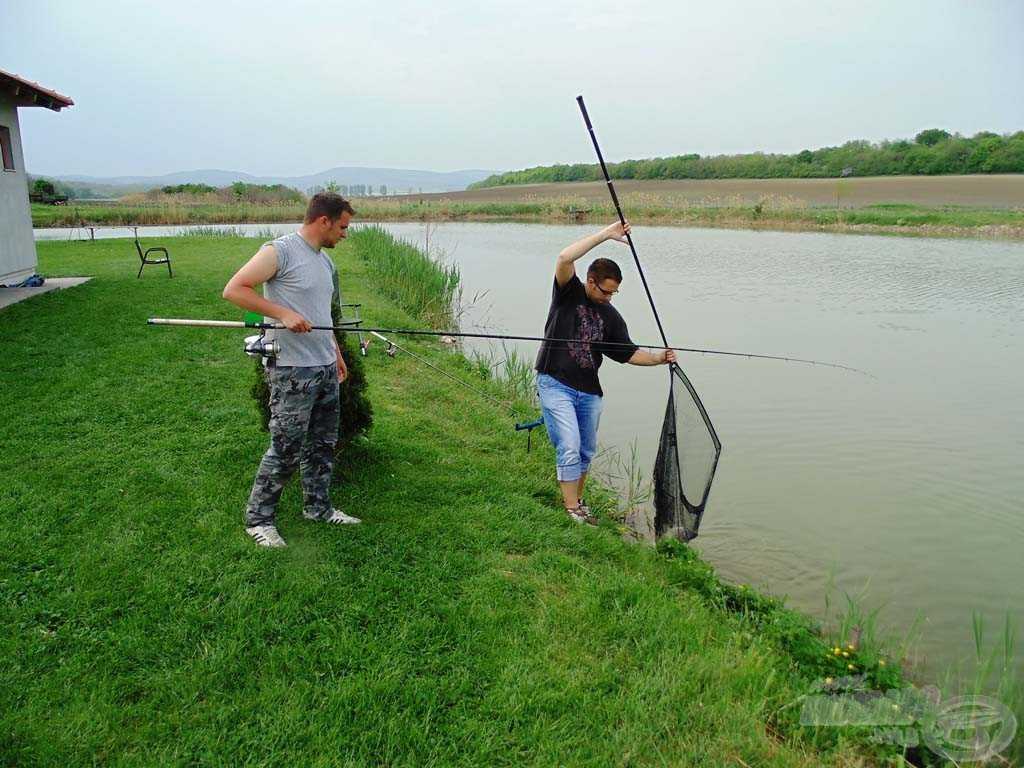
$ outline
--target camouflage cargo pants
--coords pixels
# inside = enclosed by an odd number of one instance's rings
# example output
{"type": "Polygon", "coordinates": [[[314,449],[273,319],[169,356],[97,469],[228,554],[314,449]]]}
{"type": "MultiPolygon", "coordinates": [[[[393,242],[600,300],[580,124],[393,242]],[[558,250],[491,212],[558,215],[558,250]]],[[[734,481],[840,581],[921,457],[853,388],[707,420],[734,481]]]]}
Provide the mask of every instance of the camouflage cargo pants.
{"type": "Polygon", "coordinates": [[[339,390],[336,364],[327,366],[305,367],[279,366],[266,368],[270,392],[270,446],[261,461],[246,509],[246,526],[273,525],[277,506],[284,486],[296,469],[300,468],[305,514],[321,517],[331,514],[329,491],[333,465],[333,455],[338,436],[339,390]]]}

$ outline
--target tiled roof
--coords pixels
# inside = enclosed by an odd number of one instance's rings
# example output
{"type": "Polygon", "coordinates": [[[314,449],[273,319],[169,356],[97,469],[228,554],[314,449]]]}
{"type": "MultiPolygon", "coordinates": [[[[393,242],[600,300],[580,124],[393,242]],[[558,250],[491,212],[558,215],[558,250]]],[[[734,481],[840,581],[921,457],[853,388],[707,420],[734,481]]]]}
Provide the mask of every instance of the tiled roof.
{"type": "Polygon", "coordinates": [[[0,91],[9,93],[13,95],[18,106],[41,106],[56,111],[74,104],[72,99],[12,73],[0,70],[0,91]]]}

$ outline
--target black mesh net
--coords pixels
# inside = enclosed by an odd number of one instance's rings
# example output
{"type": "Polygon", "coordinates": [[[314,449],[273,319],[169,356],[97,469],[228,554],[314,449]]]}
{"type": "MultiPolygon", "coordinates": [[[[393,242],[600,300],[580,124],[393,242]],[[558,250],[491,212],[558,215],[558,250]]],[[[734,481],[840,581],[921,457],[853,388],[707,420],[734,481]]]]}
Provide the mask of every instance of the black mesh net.
{"type": "Polygon", "coordinates": [[[682,540],[687,541],[696,538],[721,451],[721,443],[704,407],[691,383],[680,368],[673,364],[670,368],[670,391],[654,471],[655,532],[658,536],[673,535],[682,540]]]}

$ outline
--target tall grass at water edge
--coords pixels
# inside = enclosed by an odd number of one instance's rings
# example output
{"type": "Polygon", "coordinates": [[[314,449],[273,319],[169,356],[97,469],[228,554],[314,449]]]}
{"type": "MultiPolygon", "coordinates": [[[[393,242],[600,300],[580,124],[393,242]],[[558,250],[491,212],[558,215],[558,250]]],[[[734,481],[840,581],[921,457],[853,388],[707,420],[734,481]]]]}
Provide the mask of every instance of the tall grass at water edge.
{"type": "Polygon", "coordinates": [[[232,226],[195,226],[186,228],[175,236],[188,237],[202,237],[223,238],[227,237],[244,238],[260,238],[266,240],[272,240],[278,236],[274,229],[269,227],[260,228],[253,232],[247,232],[238,227],[232,226]]]}
{"type": "Polygon", "coordinates": [[[397,239],[379,227],[366,227],[355,232],[350,239],[379,291],[397,304],[408,313],[433,329],[451,328],[454,321],[455,306],[459,296],[460,275],[457,266],[446,264],[407,242],[397,239]]]}
{"type": "MultiPolygon", "coordinates": [[[[436,330],[455,330],[465,307],[461,306],[461,278],[457,266],[445,263],[444,253],[433,253],[429,245],[431,231],[427,230],[427,246],[422,249],[375,226],[362,227],[348,238],[374,280],[375,288],[428,328],[436,330]]],[[[531,360],[503,343],[501,355],[476,350],[468,354],[465,366],[474,378],[498,384],[487,396],[491,397],[499,393],[507,399],[500,405],[521,417],[537,406],[531,360]]],[[[475,390],[479,382],[464,382],[475,390]]],[[[465,351],[457,342],[455,349],[465,351]]]]}
{"type": "MultiPolygon", "coordinates": [[[[898,631],[880,624],[879,617],[884,605],[868,606],[868,585],[855,595],[836,588],[836,574],[833,568],[826,584],[822,632],[837,662],[850,662],[849,675],[857,675],[872,667],[879,669],[895,665],[901,669],[898,677],[889,678],[889,683],[902,679],[902,686],[935,687],[939,693],[938,707],[956,698],[977,696],[994,699],[1008,709],[1016,720],[1018,734],[1002,752],[979,765],[1024,766],[1024,686],[1016,644],[1017,620],[1008,611],[994,637],[990,636],[989,620],[977,612],[972,613],[970,627],[974,650],[970,656],[937,668],[919,653],[918,647],[927,617],[917,615],[898,631]]],[[[957,765],[941,758],[923,746],[905,750],[904,756],[915,765],[928,766],[957,765]]],[[[1001,721],[987,723],[983,728],[991,739],[1008,725],[1001,721]]],[[[952,738],[970,738],[970,731],[953,732],[952,738]]],[[[930,725],[920,721],[912,727],[922,728],[930,725]]],[[[874,688],[886,690],[877,680],[874,688]]]]}

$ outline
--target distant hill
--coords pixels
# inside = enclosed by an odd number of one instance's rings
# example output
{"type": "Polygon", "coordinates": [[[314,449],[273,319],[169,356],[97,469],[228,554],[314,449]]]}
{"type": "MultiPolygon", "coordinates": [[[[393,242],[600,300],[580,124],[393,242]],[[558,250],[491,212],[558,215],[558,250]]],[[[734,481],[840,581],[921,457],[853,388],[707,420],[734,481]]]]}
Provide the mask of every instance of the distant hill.
{"type": "Polygon", "coordinates": [[[490,176],[495,171],[472,169],[444,172],[386,168],[336,167],[318,173],[302,176],[257,176],[243,172],[215,169],[203,169],[176,172],[158,176],[99,177],[82,175],[47,176],[78,188],[96,188],[106,195],[142,191],[158,187],[190,183],[199,183],[222,187],[238,181],[254,184],[284,184],[304,192],[332,181],[345,186],[361,185],[370,186],[377,192],[383,184],[389,193],[444,192],[464,190],[471,184],[490,176]]]}

